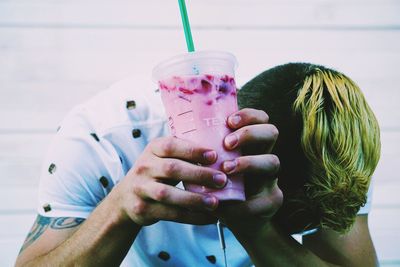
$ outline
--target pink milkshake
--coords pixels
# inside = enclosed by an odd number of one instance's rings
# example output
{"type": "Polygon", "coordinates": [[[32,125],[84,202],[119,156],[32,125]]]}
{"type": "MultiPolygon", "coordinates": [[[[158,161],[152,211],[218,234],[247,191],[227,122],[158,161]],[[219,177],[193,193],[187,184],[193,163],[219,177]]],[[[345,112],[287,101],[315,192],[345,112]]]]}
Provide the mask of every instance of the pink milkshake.
{"type": "MultiPolygon", "coordinates": [[[[189,140],[213,149],[217,152],[218,156],[217,162],[209,166],[215,169],[221,170],[222,163],[227,160],[232,160],[240,156],[239,150],[233,151],[225,150],[223,143],[224,139],[231,131],[226,124],[227,117],[238,110],[235,81],[233,77],[234,61],[228,57],[223,59],[233,67],[231,71],[224,70],[218,71],[214,68],[219,66],[213,65],[211,71],[207,74],[208,67],[205,67],[204,63],[210,55],[205,52],[195,52],[201,55],[199,59],[197,55],[196,61],[190,64],[189,72],[199,72],[196,74],[189,74],[186,72],[181,73],[177,72],[176,75],[158,76],[158,81],[164,106],[168,117],[171,133],[178,138],[189,140]]],[[[223,189],[218,190],[192,184],[185,184],[185,189],[193,192],[213,194],[222,201],[229,200],[245,200],[243,184],[243,177],[240,175],[230,175],[227,184],[223,189]]],[[[226,53],[222,53],[222,56],[228,56],[234,57],[226,53]]],[[[215,52],[211,52],[213,57],[216,57],[215,52]]]]}

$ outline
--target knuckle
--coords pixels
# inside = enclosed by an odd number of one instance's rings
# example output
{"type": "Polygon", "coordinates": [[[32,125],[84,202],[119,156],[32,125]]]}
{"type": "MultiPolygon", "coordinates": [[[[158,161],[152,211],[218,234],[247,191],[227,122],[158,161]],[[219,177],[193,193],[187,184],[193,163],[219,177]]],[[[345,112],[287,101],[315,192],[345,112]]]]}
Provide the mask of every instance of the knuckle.
{"type": "Polygon", "coordinates": [[[161,144],[161,150],[164,155],[170,155],[174,152],[175,148],[175,143],[173,139],[171,138],[165,138],[161,144]]]}
{"type": "Polygon", "coordinates": [[[251,163],[249,157],[244,156],[244,157],[237,158],[235,161],[236,165],[236,167],[235,167],[237,171],[245,170],[246,169],[250,167],[251,163]]]}
{"type": "Polygon", "coordinates": [[[246,138],[250,137],[250,130],[248,126],[246,126],[244,127],[238,131],[238,136],[239,140],[241,138],[246,138]]]}
{"type": "Polygon", "coordinates": [[[185,208],[194,209],[201,209],[204,205],[203,198],[205,198],[201,195],[193,194],[192,195],[186,198],[185,199],[184,206],[185,208]]]}
{"type": "Polygon", "coordinates": [[[166,160],[163,164],[162,169],[163,173],[168,177],[169,177],[173,176],[176,172],[178,168],[178,163],[174,161],[170,160],[166,160]]]}
{"type": "Polygon", "coordinates": [[[143,201],[137,201],[133,206],[133,212],[136,216],[143,217],[145,216],[147,209],[147,204],[143,201]]]}
{"type": "Polygon", "coordinates": [[[212,184],[213,171],[206,169],[203,167],[199,166],[195,166],[193,169],[192,174],[193,174],[193,178],[201,180],[204,182],[210,181],[212,184]]]}
{"type": "Polygon", "coordinates": [[[189,158],[192,159],[194,159],[196,155],[196,148],[194,146],[190,146],[188,149],[187,153],[189,158]]]}
{"type": "Polygon", "coordinates": [[[269,157],[269,161],[272,168],[274,172],[274,173],[278,172],[279,168],[280,168],[280,161],[278,157],[279,156],[273,155],[275,154],[270,154],[269,157]]]}
{"type": "Polygon", "coordinates": [[[270,125],[270,129],[271,135],[273,139],[274,140],[276,141],[277,140],[279,135],[279,131],[275,125],[271,124],[270,125]]]}
{"type": "Polygon", "coordinates": [[[132,193],[137,196],[142,197],[143,197],[144,193],[144,191],[141,185],[134,185],[132,188],[132,193]]]}
{"type": "Polygon", "coordinates": [[[159,202],[161,202],[165,201],[168,197],[168,189],[164,186],[163,186],[159,188],[155,191],[154,200],[155,200],[159,202]]]}
{"type": "Polygon", "coordinates": [[[279,209],[282,206],[283,202],[283,194],[279,187],[276,184],[274,187],[270,189],[268,194],[265,198],[265,201],[266,205],[265,205],[263,213],[265,217],[271,218],[279,209]]]}
{"type": "Polygon", "coordinates": [[[271,201],[273,206],[275,210],[277,210],[282,206],[283,202],[283,197],[284,199],[283,193],[280,188],[276,185],[271,195],[271,201]]]}
{"type": "Polygon", "coordinates": [[[192,207],[195,208],[203,208],[205,204],[204,203],[203,197],[204,198],[202,195],[194,195],[190,200],[189,202],[192,207]]]}
{"type": "Polygon", "coordinates": [[[269,117],[267,113],[265,111],[261,110],[259,110],[260,114],[261,121],[265,122],[265,123],[269,121],[269,117]]]}
{"type": "Polygon", "coordinates": [[[148,166],[143,163],[145,162],[137,162],[139,163],[135,166],[134,171],[135,174],[140,175],[147,173],[148,169],[149,169],[148,166]]]}

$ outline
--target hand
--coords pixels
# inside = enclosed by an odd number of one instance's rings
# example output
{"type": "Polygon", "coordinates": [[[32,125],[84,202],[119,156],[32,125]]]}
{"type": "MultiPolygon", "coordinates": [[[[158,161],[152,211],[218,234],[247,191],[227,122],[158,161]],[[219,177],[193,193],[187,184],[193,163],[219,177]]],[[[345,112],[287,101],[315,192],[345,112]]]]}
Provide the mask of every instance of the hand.
{"type": "Polygon", "coordinates": [[[213,196],[189,192],[175,187],[179,181],[202,185],[213,188],[222,188],[226,183],[227,179],[225,173],[210,168],[197,165],[197,163],[206,165],[214,163],[217,158],[216,152],[196,145],[190,142],[172,137],[163,137],[150,142],[142,154],[137,160],[134,166],[112,192],[124,216],[139,225],[149,225],[161,220],[165,220],[191,224],[206,224],[216,220],[205,212],[215,210],[218,206],[218,199],[213,196]]]}
{"type": "Polygon", "coordinates": [[[221,206],[216,213],[225,224],[234,231],[247,231],[252,228],[258,226],[264,226],[276,212],[282,204],[283,198],[282,193],[277,184],[276,174],[279,169],[279,160],[277,156],[270,154],[278,136],[278,129],[273,125],[268,123],[268,115],[264,112],[260,110],[250,109],[245,108],[231,115],[228,119],[228,126],[234,131],[225,138],[224,143],[227,150],[240,148],[244,155],[232,161],[223,163],[223,169],[227,174],[242,173],[244,176],[246,192],[246,201],[237,203],[228,203],[221,206]]]}

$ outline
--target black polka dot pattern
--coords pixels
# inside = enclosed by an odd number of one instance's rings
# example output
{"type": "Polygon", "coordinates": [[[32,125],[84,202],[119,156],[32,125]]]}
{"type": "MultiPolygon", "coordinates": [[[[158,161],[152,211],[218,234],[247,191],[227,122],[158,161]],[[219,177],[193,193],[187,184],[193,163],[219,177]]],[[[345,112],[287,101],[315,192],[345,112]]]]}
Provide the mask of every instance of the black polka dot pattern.
{"type": "Polygon", "coordinates": [[[136,108],[136,102],[132,100],[131,101],[127,101],[126,103],[126,107],[128,110],[132,110],[136,108]]]}
{"type": "Polygon", "coordinates": [[[56,165],[53,163],[51,163],[48,169],[48,171],[50,174],[54,174],[56,170],[56,165]]]}
{"type": "Polygon", "coordinates": [[[170,257],[169,253],[165,252],[166,251],[161,251],[158,255],[159,258],[165,261],[167,261],[171,258],[170,257]]]}
{"type": "Polygon", "coordinates": [[[94,133],[89,134],[98,142],[100,141],[99,137],[94,133]]]}
{"type": "Polygon", "coordinates": [[[216,262],[216,257],[214,255],[213,255],[206,256],[207,259],[210,263],[215,264],[216,262]]]}
{"type": "Polygon", "coordinates": [[[160,91],[160,89],[158,88],[154,91],[157,93],[161,92],[160,91]]]}
{"type": "Polygon", "coordinates": [[[56,130],[57,133],[61,128],[61,126],[58,126],[56,130]]]}
{"type": "Polygon", "coordinates": [[[51,211],[51,207],[50,204],[47,204],[43,205],[43,209],[45,213],[46,211],[46,213],[50,211],[51,211]]]}
{"type": "Polygon", "coordinates": [[[132,136],[135,138],[139,138],[141,136],[141,132],[140,129],[133,129],[132,132],[132,136]]]}
{"type": "Polygon", "coordinates": [[[106,188],[108,187],[109,183],[108,179],[104,176],[103,176],[99,178],[99,180],[103,187],[106,188]]]}

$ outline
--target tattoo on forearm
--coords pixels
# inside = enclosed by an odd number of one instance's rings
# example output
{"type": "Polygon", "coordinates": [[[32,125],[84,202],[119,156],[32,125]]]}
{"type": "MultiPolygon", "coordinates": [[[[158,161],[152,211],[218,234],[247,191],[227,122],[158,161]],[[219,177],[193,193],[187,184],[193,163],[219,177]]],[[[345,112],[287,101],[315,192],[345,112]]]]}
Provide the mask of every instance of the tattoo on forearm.
{"type": "Polygon", "coordinates": [[[51,228],[54,229],[61,229],[72,228],[77,226],[81,224],[84,220],[85,219],[79,218],[71,218],[64,217],[60,218],[54,218],[54,219],[50,225],[51,228]]]}
{"type": "Polygon", "coordinates": [[[66,217],[54,218],[46,217],[38,215],[34,224],[32,227],[30,232],[26,238],[22,247],[19,253],[29,246],[43,234],[46,229],[50,227],[52,229],[58,230],[63,229],[73,228],[81,224],[85,219],[79,218],[70,218],[66,217]]]}

